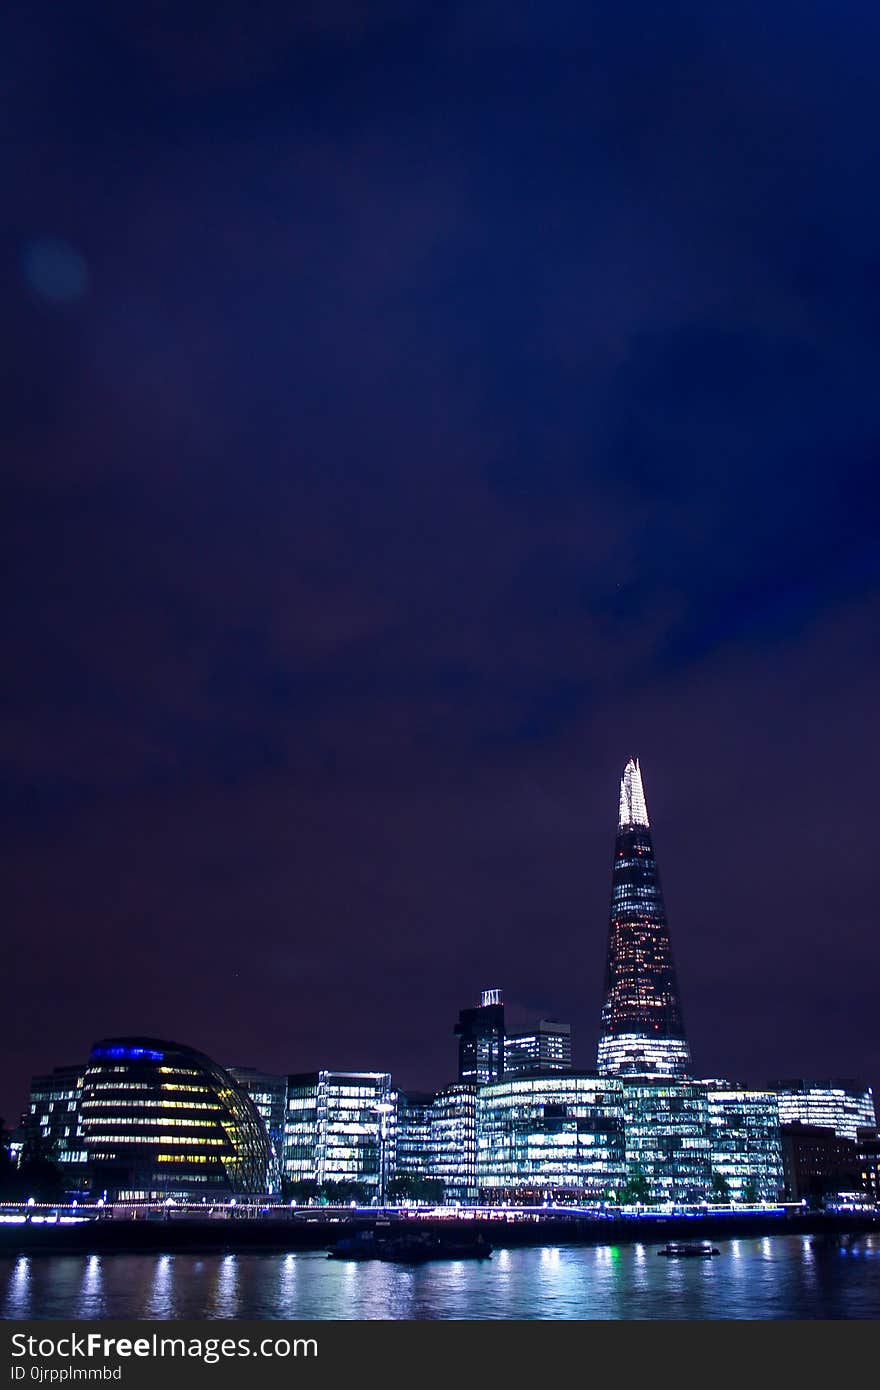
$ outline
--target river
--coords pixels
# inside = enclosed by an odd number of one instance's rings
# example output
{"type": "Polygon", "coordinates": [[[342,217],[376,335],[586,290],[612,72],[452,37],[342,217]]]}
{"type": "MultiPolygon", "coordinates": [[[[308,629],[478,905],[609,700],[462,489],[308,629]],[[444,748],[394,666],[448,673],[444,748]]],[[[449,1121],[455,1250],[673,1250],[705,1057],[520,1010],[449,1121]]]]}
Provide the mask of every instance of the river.
{"type": "Polygon", "coordinates": [[[489,1261],[448,1261],[409,1267],[376,1262],[331,1261],[321,1251],[284,1254],[22,1256],[0,1260],[0,1314],[4,1319],[55,1318],[235,1319],[693,1319],[880,1318],[880,1237],[784,1236],[716,1242],[720,1255],[706,1260],[659,1259],[656,1245],[563,1246],[496,1250],[489,1261]]]}

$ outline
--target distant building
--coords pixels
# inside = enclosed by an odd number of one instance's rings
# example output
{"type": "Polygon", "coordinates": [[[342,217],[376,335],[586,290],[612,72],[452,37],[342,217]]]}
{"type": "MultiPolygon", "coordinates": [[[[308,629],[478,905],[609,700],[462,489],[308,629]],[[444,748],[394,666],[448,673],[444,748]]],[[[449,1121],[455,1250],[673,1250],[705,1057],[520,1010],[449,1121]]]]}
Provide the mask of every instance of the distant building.
{"type": "Polygon", "coordinates": [[[786,1125],[798,1122],[807,1126],[819,1126],[831,1129],[837,1135],[856,1141],[858,1128],[876,1128],[877,1121],[872,1090],[851,1079],[816,1081],[799,1079],[772,1082],[769,1088],[777,1094],[781,1123],[786,1125]]]}
{"type": "Polygon", "coordinates": [[[71,1187],[78,1187],[84,1178],[87,1157],[81,1121],[82,1086],[86,1067],[82,1065],[57,1067],[50,1073],[32,1078],[28,1108],[24,1122],[24,1140],[35,1139],[44,1155],[61,1166],[71,1187]]]}
{"type": "Polygon", "coordinates": [[[526,1204],[563,1201],[596,1203],[614,1199],[626,1180],[626,1152],[623,1111],[623,1085],[618,1079],[585,1074],[564,1075],[507,1077],[480,1090],[478,1097],[478,1180],[483,1200],[493,1205],[505,1201],[526,1204]]]}
{"type": "Polygon", "coordinates": [[[567,1072],[571,1071],[571,1025],[553,1020],[541,1019],[533,1030],[517,1034],[505,1036],[503,1076],[512,1077],[536,1073],[567,1072]]]}
{"type": "Polygon", "coordinates": [[[857,1142],[836,1133],[830,1128],[795,1121],[781,1126],[781,1138],[786,1194],[790,1200],[817,1199],[840,1192],[850,1192],[862,1189],[861,1167],[857,1142]]]}
{"type": "Polygon", "coordinates": [[[482,992],[480,1005],[462,1010],[454,1030],[459,1040],[459,1056],[458,1081],[480,1085],[499,1079],[503,1072],[504,1059],[505,1016],[501,990],[489,989],[482,992]]]}
{"type": "Polygon", "coordinates": [[[784,1193],[784,1181],[778,1103],[775,1093],[742,1089],[710,1083],[707,1089],[710,1138],[710,1158],[715,1199],[727,1197],[734,1202],[777,1201],[784,1193]]]}
{"type": "MultiPolygon", "coordinates": [[[[361,1190],[365,1202],[383,1202],[396,1165],[397,1117],[397,1096],[388,1073],[322,1071],[288,1076],[283,1152],[284,1177],[291,1183],[316,1183],[320,1189],[339,1184],[361,1190]]],[[[340,1200],[350,1200],[341,1193],[340,1200]]]]}
{"type": "Polygon", "coordinates": [[[638,760],[629,759],[621,779],[618,824],[612,875],[612,891],[600,1039],[598,1049],[598,1071],[605,1075],[687,1076],[690,1062],[663,897],[638,760]]]}
{"type": "Polygon", "coordinates": [[[431,1110],[431,1168],[429,1176],[440,1179],[444,1185],[444,1201],[451,1203],[474,1203],[478,1195],[477,1172],[477,1086],[466,1082],[451,1085],[438,1093],[433,1100],[431,1110]]]}
{"type": "Polygon", "coordinates": [[[141,1037],[107,1038],[94,1045],[83,1076],[81,1110],[82,1139],[93,1189],[122,1200],[221,1196],[266,1192],[272,1163],[271,1149],[263,1122],[245,1091],[241,1090],[229,1073],[202,1054],[174,1042],[141,1037]]]}

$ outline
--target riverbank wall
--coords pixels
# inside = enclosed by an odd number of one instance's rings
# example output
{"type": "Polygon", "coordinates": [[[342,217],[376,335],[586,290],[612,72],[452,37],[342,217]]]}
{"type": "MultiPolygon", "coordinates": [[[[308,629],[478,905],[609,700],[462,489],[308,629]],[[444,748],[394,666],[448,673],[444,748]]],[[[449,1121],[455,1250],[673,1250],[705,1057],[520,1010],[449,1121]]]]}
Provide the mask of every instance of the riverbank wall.
{"type": "Polygon", "coordinates": [[[213,1219],[161,1217],[135,1220],[103,1218],[68,1224],[49,1222],[0,1225],[0,1256],[54,1254],[291,1252],[324,1249],[357,1230],[418,1228],[474,1237],[479,1233],[495,1248],[576,1244],[581,1245],[662,1244],[669,1240],[701,1240],[720,1241],[780,1235],[851,1237],[880,1232],[880,1213],[751,1212],[739,1214],[653,1215],[599,1217],[556,1212],[510,1213],[503,1210],[471,1216],[438,1216],[424,1213],[298,1212],[281,1219],[270,1216],[213,1219]]]}

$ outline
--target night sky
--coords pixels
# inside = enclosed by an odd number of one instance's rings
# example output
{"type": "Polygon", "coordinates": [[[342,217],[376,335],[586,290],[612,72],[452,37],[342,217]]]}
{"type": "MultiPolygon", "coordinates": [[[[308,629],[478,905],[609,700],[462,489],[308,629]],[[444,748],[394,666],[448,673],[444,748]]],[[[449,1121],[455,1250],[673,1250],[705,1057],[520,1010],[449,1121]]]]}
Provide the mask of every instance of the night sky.
{"type": "Polygon", "coordinates": [[[3,860],[4,971],[0,1114],[16,1122],[32,1072],[83,1059],[96,1037],[129,1032],[178,1039],[222,1061],[280,1070],[388,1068],[402,1087],[436,1087],[454,1079],[456,1014],[488,986],[502,986],[513,1025],[549,1015],[572,1022],[576,1066],[595,1065],[619,777],[630,754],[641,759],[696,1074],[741,1077],[855,1075],[880,1083],[877,785],[880,377],[880,129],[876,83],[880,12],[870,3],[423,3],[419,0],[105,3],[11,0],[0,33],[4,109],[2,254],[3,860]]]}

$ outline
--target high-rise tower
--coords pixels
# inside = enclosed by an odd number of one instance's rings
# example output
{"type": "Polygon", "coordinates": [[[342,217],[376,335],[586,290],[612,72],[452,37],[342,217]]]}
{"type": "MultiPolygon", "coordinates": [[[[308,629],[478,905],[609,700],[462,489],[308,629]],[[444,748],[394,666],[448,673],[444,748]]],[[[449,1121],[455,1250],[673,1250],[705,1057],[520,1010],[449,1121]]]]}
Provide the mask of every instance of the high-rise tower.
{"type": "Polygon", "coordinates": [[[454,1030],[459,1039],[459,1080],[482,1085],[499,1079],[504,1070],[505,1015],[501,990],[496,988],[482,991],[480,1006],[462,1010],[454,1030]]]}
{"type": "Polygon", "coordinates": [[[604,998],[598,1054],[598,1071],[605,1075],[687,1075],[690,1062],[665,911],[638,760],[630,759],[621,778],[618,825],[612,877],[612,891],[604,998]]]}

